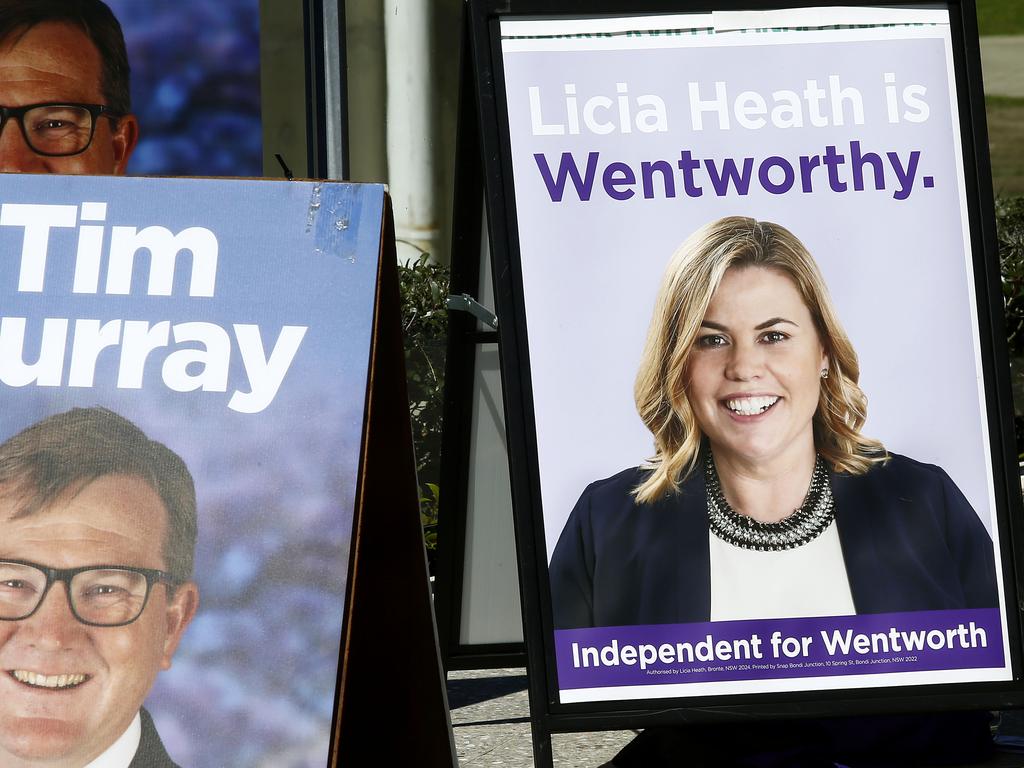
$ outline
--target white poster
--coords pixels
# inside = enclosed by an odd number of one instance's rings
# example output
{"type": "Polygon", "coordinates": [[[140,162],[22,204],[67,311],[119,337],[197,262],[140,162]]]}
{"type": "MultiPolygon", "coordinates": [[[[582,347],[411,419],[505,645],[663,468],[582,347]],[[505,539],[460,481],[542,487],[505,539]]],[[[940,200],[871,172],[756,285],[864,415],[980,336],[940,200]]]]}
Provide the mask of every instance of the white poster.
{"type": "MultiPolygon", "coordinates": [[[[545,539],[550,568],[560,701],[575,702],[1011,679],[997,525],[962,148],[948,13],[934,10],[820,9],[500,23],[545,539]],[[821,530],[765,553],[716,535],[737,498],[763,499],[754,490],[785,486],[786,473],[757,475],[759,455],[788,456],[812,434],[818,454],[853,411],[827,420],[818,387],[840,393],[847,406],[866,396],[866,422],[851,427],[867,465],[848,472],[827,450],[818,490],[813,480],[798,514],[820,500],[821,530]],[[816,275],[806,291],[784,267],[737,267],[713,279],[703,303],[676,286],[670,323],[692,346],[643,354],[665,274],[693,282],[696,254],[729,227],[759,232],[769,252],[791,235],[816,275]],[[633,394],[639,370],[681,367],[674,381],[692,410],[690,459],[667,498],[641,504],[635,496],[661,460],[650,421],[672,421],[671,407],[642,420],[633,394]],[[793,377],[770,362],[809,329],[810,361],[793,377]],[[701,379],[701,361],[733,356],[718,374],[734,388],[701,379]],[[769,310],[792,290],[810,323],[769,310]],[[741,286],[740,272],[783,281],[775,294],[758,281],[741,286]],[[773,297],[764,305],[743,303],[759,291],[773,297]],[[770,444],[738,443],[758,430],[770,444]],[[711,500],[721,473],[724,504],[711,500]]],[[[812,459],[792,471],[811,476],[812,459]]]]}

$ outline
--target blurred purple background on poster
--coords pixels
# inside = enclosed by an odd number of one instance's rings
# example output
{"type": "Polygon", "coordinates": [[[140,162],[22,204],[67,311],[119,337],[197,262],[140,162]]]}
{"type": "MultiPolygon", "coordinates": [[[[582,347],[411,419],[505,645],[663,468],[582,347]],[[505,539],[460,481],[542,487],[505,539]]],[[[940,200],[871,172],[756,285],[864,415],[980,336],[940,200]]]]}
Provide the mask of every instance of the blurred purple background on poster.
{"type": "Polygon", "coordinates": [[[127,171],[133,175],[262,176],[262,142],[260,100],[259,0],[106,0],[123,26],[132,70],[132,104],[141,124],[141,139],[127,171]]]}

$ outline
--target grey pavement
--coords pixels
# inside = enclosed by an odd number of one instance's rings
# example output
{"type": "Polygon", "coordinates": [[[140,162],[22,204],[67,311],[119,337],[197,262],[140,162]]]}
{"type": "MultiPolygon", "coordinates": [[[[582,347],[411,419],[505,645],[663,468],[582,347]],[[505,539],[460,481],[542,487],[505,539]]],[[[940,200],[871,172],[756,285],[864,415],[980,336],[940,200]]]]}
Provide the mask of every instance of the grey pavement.
{"type": "MultiPolygon", "coordinates": [[[[520,668],[448,672],[448,697],[454,736],[460,768],[532,768],[533,763],[528,701],[526,669],[520,668]]],[[[618,751],[634,737],[635,731],[608,731],[583,733],[554,734],[552,738],[553,761],[556,768],[596,768],[612,759],[618,751]]],[[[982,765],[959,768],[1024,768],[1024,751],[1000,753],[982,765]]],[[[1022,733],[1021,744],[1024,745],[1024,713],[1020,713],[1013,731],[1022,733]]]]}
{"type": "Polygon", "coordinates": [[[1024,98],[1024,36],[990,36],[981,38],[981,50],[984,87],[986,94],[1020,98],[1024,98]]]}
{"type": "MultiPolygon", "coordinates": [[[[504,768],[529,768],[533,766],[526,670],[521,668],[462,671],[453,671],[448,674],[448,698],[459,764],[463,768],[481,768],[494,766],[504,768]]],[[[634,731],[609,731],[588,733],[556,734],[552,737],[553,763],[558,768],[594,768],[612,759],[617,752],[635,736],[634,731]]]]}

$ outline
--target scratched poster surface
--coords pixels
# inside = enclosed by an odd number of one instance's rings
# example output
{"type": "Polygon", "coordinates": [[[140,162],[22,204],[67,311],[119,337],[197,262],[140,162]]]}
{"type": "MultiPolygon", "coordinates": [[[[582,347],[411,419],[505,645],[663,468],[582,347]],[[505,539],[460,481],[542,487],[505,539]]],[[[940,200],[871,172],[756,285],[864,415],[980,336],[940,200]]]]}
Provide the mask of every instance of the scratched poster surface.
{"type": "Polygon", "coordinates": [[[323,766],[327,760],[340,644],[357,466],[359,457],[383,200],[382,186],[291,182],[7,176],[0,192],[0,397],[0,441],[50,415],[78,406],[103,406],[120,414],[183,457],[196,482],[199,531],[195,573],[201,603],[169,670],[160,673],[146,705],[170,754],[181,766],[323,766]]]}
{"type": "MultiPolygon", "coordinates": [[[[986,549],[988,564],[978,566],[993,595],[978,614],[897,608],[883,614],[717,622],[664,608],[700,586],[665,578],[663,593],[598,595],[598,579],[615,580],[594,563],[590,519],[572,511],[588,485],[642,464],[654,454],[653,438],[637,414],[632,393],[658,286],[672,253],[696,229],[721,217],[739,215],[780,224],[795,234],[815,257],[860,362],[860,383],[870,403],[863,433],[882,442],[889,450],[944,469],[967,499],[987,548],[1008,534],[999,530],[982,356],[976,301],[984,288],[975,273],[949,13],[942,9],[810,8],[764,14],[743,12],[588,19],[508,19],[501,23],[502,68],[509,130],[544,537],[549,562],[562,536],[571,558],[572,588],[551,597],[597,613],[597,602],[650,605],[652,620],[606,627],[597,619],[554,627],[551,642],[562,703],[1009,679],[1011,675],[1004,610],[994,603],[1003,595],[997,548],[986,549]]],[[[620,539],[617,554],[640,574],[651,567],[651,551],[636,552],[620,539]]],[[[900,550],[890,541],[878,546],[882,561],[897,562],[900,550]]]]}

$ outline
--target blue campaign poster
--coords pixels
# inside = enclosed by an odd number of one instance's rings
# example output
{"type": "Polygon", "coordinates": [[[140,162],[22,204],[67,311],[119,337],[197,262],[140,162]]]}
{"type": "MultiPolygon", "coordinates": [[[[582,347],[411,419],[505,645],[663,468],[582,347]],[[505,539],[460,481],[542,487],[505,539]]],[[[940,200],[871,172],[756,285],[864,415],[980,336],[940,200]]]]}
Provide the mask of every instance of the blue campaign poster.
{"type": "MultiPolygon", "coordinates": [[[[341,646],[351,534],[362,436],[384,200],[383,186],[268,181],[7,176],[0,191],[0,442],[49,417],[78,407],[111,409],[181,457],[195,481],[198,527],[194,575],[200,602],[168,669],[152,669],[156,681],[144,703],[171,758],[183,766],[323,765],[327,762],[341,646]]],[[[54,669],[41,660],[17,662],[40,675],[68,672],[62,705],[71,710],[76,694],[91,706],[116,691],[117,660],[103,650],[120,627],[84,627],[79,671],[54,669]]],[[[41,695],[28,684],[41,678],[5,675],[1,699],[41,695]]],[[[4,622],[0,644],[6,667],[16,666],[8,643],[14,622],[4,622]]],[[[52,567],[81,567],[52,549],[52,567]]],[[[4,541],[0,559],[21,560],[12,543],[4,541]]]]}

